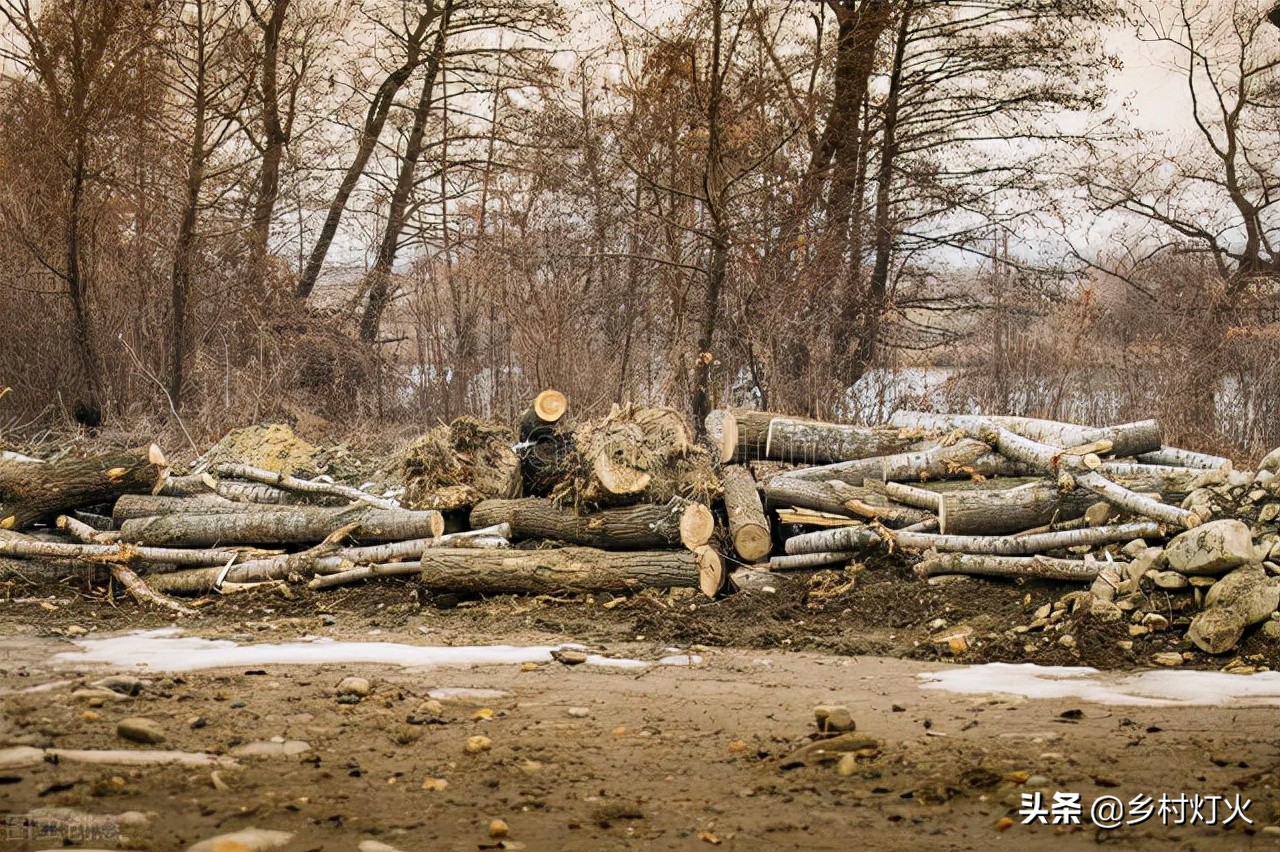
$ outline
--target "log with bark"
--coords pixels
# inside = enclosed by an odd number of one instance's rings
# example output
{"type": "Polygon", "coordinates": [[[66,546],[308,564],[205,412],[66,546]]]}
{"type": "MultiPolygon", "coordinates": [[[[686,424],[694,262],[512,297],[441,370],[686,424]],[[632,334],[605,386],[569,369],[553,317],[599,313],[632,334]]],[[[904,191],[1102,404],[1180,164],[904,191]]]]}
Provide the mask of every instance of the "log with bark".
{"type": "Polygon", "coordinates": [[[1109,442],[1111,453],[1117,456],[1131,456],[1160,450],[1160,430],[1155,420],[1149,420],[1104,427],[1092,427],[1024,417],[935,414],[913,411],[898,411],[889,419],[889,425],[903,429],[949,432],[957,429],[972,432],[986,424],[1000,427],[1022,436],[1060,449],[1078,447],[1103,441],[1109,442]]]}
{"type": "Polygon", "coordinates": [[[784,474],[801,480],[816,481],[838,480],[861,487],[867,481],[923,481],[941,479],[1004,476],[1020,476],[1035,472],[1026,465],[1014,462],[993,452],[986,443],[973,439],[963,439],[951,445],[941,445],[914,452],[857,460],[803,469],[784,474]]]}
{"type": "MultiPolygon", "coordinates": [[[[172,497],[196,497],[214,495],[236,502],[266,505],[293,505],[308,502],[326,505],[334,501],[309,499],[297,494],[257,482],[241,482],[233,480],[219,480],[207,473],[168,477],[156,493],[161,496],[172,497]]],[[[345,499],[337,503],[347,503],[345,499]]]]}
{"type": "Polygon", "coordinates": [[[476,594],[519,594],[550,595],[566,592],[601,592],[624,593],[646,588],[698,587],[707,597],[715,597],[724,581],[723,565],[719,556],[708,546],[693,552],[681,550],[607,551],[591,548],[573,547],[532,551],[443,549],[426,553],[420,561],[420,579],[427,589],[461,591],[476,594]]]}
{"type": "Polygon", "coordinates": [[[213,476],[251,481],[296,494],[342,499],[350,502],[363,503],[380,509],[394,509],[399,507],[395,501],[373,495],[354,487],[335,483],[304,479],[283,473],[238,463],[223,462],[214,466],[210,472],[213,476]]]}
{"type": "Polygon", "coordinates": [[[788,417],[768,412],[734,409],[729,412],[733,425],[722,427],[721,442],[722,456],[732,448],[731,456],[733,461],[770,460],[797,464],[818,465],[902,453],[919,441],[919,436],[896,428],[872,427],[829,423],[803,418],[788,417]]]}
{"type": "Polygon", "coordinates": [[[554,432],[556,425],[563,419],[568,407],[567,399],[563,393],[553,389],[546,389],[539,393],[529,408],[517,421],[517,435],[520,442],[536,442],[550,437],[554,432]]]}
{"type": "Polygon", "coordinates": [[[701,503],[677,499],[665,505],[640,504],[579,514],[566,507],[557,507],[551,500],[542,498],[526,498],[515,500],[488,500],[475,505],[470,514],[470,527],[482,528],[504,523],[509,525],[514,539],[551,539],[571,544],[607,549],[646,549],[682,545],[691,550],[709,542],[714,531],[714,519],[709,509],[701,503]]]}
{"type": "Polygon", "coordinates": [[[1223,475],[1228,474],[1233,470],[1233,462],[1227,458],[1163,445],[1160,449],[1137,455],[1137,461],[1145,464],[1195,468],[1205,470],[1220,471],[1223,475]]]}
{"type": "Polygon", "coordinates": [[[1079,490],[1063,494],[1057,485],[1047,480],[1038,480],[1011,488],[975,488],[937,493],[939,504],[938,512],[940,531],[945,534],[976,535],[998,535],[1018,532],[1052,522],[1080,517],[1098,498],[1091,491],[1079,490]]]}
{"type": "Polygon", "coordinates": [[[116,502],[112,511],[112,519],[117,528],[128,521],[142,518],[175,515],[187,515],[252,514],[294,510],[299,507],[294,505],[245,503],[229,500],[215,493],[206,493],[191,497],[180,497],[141,495],[122,495],[116,502]]]}
{"type": "Polygon", "coordinates": [[[154,444],[144,448],[83,458],[68,458],[52,463],[0,462],[0,528],[22,530],[40,521],[77,508],[110,502],[127,493],[151,493],[162,482],[167,470],[167,463],[161,450],[154,444]]]}
{"type": "Polygon", "coordinates": [[[768,556],[772,548],[772,540],[769,522],[766,516],[754,478],[746,468],[738,465],[725,466],[722,472],[723,497],[729,525],[730,538],[737,554],[746,562],[757,562],[768,556]]]}
{"type": "Polygon", "coordinates": [[[1028,555],[1083,546],[1093,546],[1116,542],[1127,542],[1137,538],[1162,535],[1164,531],[1156,521],[1142,521],[1119,525],[1091,527],[1018,536],[991,536],[949,535],[902,531],[883,534],[903,549],[999,555],[1028,555]]]}
{"type": "Polygon", "coordinates": [[[219,545],[303,544],[319,542],[341,527],[356,524],[356,538],[368,542],[382,542],[440,536],[444,528],[443,516],[437,511],[384,510],[366,506],[344,508],[294,507],[265,512],[201,515],[175,515],[129,520],[122,525],[122,537],[127,541],[153,545],[200,547],[219,545]]]}
{"type": "Polygon", "coordinates": [[[1022,579],[1086,582],[1091,582],[1097,578],[1100,564],[1092,560],[1075,560],[1049,557],[1041,555],[1031,556],[1002,556],[949,553],[927,557],[914,567],[915,574],[922,578],[945,574],[961,574],[1022,579]]]}

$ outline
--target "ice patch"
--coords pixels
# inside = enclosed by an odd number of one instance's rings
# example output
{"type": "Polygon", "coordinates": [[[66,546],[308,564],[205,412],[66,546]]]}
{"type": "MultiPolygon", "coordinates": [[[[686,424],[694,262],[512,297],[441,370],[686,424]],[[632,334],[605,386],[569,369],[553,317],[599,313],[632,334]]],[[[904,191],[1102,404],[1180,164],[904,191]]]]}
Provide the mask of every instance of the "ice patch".
{"type": "Polygon", "coordinates": [[[966,694],[1000,694],[1036,698],[1075,698],[1102,704],[1140,706],[1211,706],[1280,705],[1280,672],[1264,672],[1244,675],[1190,670],[1153,670],[1130,674],[1105,674],[1091,667],[1046,667],[1028,663],[1020,664],[993,663],[918,674],[923,689],[934,689],[966,694]]]}
{"type": "MultiPolygon", "coordinates": [[[[388,664],[409,667],[463,667],[551,662],[555,650],[581,649],[582,645],[566,644],[551,646],[423,646],[386,642],[349,642],[314,636],[287,643],[241,644],[231,640],[184,636],[174,627],[113,637],[74,640],[80,651],[58,653],[53,661],[76,666],[93,663],[158,672],[180,672],[214,668],[252,667],[279,664],[338,664],[347,663],[388,664]]],[[[600,667],[647,668],[655,663],[591,654],[586,664],[600,667]]],[[[660,659],[655,665],[691,665],[701,661],[695,654],[660,659]]]]}

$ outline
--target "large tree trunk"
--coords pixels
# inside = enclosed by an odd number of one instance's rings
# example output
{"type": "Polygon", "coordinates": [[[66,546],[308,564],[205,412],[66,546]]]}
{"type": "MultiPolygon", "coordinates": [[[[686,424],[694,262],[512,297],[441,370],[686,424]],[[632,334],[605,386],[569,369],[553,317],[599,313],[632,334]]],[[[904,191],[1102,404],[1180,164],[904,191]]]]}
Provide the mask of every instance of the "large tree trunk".
{"type": "Polygon", "coordinates": [[[913,436],[904,436],[903,431],[895,428],[878,428],[828,423],[800,418],[790,418],[766,412],[735,410],[731,412],[733,427],[722,426],[722,449],[728,450],[730,439],[736,438],[733,459],[739,461],[762,459],[798,464],[817,465],[902,453],[919,440],[913,436]]]}
{"type": "Polygon", "coordinates": [[[709,597],[713,597],[723,583],[724,576],[721,558],[711,548],[699,548],[698,552],[680,551],[642,551],[620,552],[575,547],[552,550],[524,551],[470,550],[440,550],[425,554],[421,562],[421,581],[431,590],[454,590],[482,594],[518,593],[551,595],[566,592],[603,592],[624,593],[646,588],[698,587],[709,597]]]}
{"type": "Polygon", "coordinates": [[[919,481],[973,477],[1014,476],[1034,474],[1038,471],[991,452],[989,445],[975,439],[963,439],[950,446],[940,446],[921,451],[843,462],[789,472],[787,476],[810,481],[838,480],[856,486],[863,485],[866,480],[879,481],[919,481]]]}
{"type": "Polygon", "coordinates": [[[470,524],[474,529],[509,523],[514,539],[551,539],[571,544],[607,549],[642,549],[684,545],[690,549],[707,544],[714,530],[714,522],[709,509],[700,503],[677,501],[667,505],[645,504],[616,508],[580,515],[567,508],[556,507],[550,500],[535,498],[513,500],[486,500],[476,505],[470,513],[470,524]]]}
{"type": "Polygon", "coordinates": [[[999,535],[1023,531],[1053,522],[1079,518],[1097,499],[1097,495],[1080,489],[1064,495],[1054,483],[1047,481],[1035,481],[1012,488],[976,488],[939,493],[939,524],[941,533],[964,535],[999,535]]]}
{"type": "Polygon", "coordinates": [[[353,536],[363,541],[377,542],[440,536],[443,531],[443,516],[435,511],[384,510],[367,507],[336,508],[288,507],[276,511],[206,515],[174,515],[125,521],[120,532],[125,540],[153,545],[184,546],[295,544],[319,542],[346,525],[358,525],[353,536]]]}
{"type": "Polygon", "coordinates": [[[52,464],[15,462],[0,462],[0,528],[23,529],[41,520],[78,508],[112,501],[127,493],[152,493],[165,474],[168,465],[158,447],[153,445],[146,448],[81,459],[66,459],[52,464]]]}
{"type": "Polygon", "coordinates": [[[232,501],[215,494],[210,493],[191,497],[153,496],[149,494],[123,495],[116,500],[112,513],[112,519],[117,528],[128,521],[144,518],[175,515],[186,516],[245,514],[291,510],[295,506],[280,504],[260,504],[232,501]]]}
{"type": "Polygon", "coordinates": [[[772,548],[772,539],[769,525],[754,478],[746,468],[734,465],[723,469],[724,502],[728,518],[731,538],[735,550],[745,562],[757,562],[768,556],[772,548]]]}

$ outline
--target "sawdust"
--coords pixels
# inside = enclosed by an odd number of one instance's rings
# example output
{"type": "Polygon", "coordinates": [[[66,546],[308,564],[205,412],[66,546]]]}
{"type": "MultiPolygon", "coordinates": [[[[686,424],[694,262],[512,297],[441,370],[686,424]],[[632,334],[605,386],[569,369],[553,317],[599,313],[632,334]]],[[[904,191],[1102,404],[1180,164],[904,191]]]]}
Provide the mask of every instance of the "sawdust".
{"type": "Polygon", "coordinates": [[[275,472],[311,477],[320,472],[321,449],[298,437],[287,424],[260,424],[231,431],[204,455],[204,463],[208,466],[226,462],[248,464],[275,472]]]}
{"type": "Polygon", "coordinates": [[[396,475],[405,487],[404,504],[413,509],[454,509],[472,505],[484,499],[518,497],[520,490],[519,460],[512,449],[513,433],[509,427],[464,417],[448,425],[441,425],[405,445],[399,452],[395,468],[396,475]]]}

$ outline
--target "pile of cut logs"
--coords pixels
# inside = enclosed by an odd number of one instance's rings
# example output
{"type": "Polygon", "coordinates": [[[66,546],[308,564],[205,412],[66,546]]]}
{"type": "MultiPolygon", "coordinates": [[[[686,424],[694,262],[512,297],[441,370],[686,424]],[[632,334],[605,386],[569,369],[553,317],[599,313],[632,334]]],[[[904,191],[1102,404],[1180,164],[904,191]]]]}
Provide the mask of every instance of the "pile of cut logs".
{"type": "MultiPolygon", "coordinates": [[[[1260,568],[1274,589],[1272,547],[1280,557],[1279,509],[1234,520],[1240,489],[1280,499],[1280,455],[1269,456],[1257,471],[1235,471],[1227,458],[1164,446],[1154,420],[1093,428],[1030,418],[899,412],[880,427],[844,425],[738,409],[713,411],[700,440],[671,409],[618,408],[601,418],[572,422],[564,395],[545,390],[503,438],[502,453],[514,453],[515,486],[467,485],[468,505],[443,502],[426,489],[358,487],[225,460],[175,476],[157,447],[47,463],[10,453],[0,459],[0,558],[27,560],[34,573],[62,576],[88,567],[110,574],[133,595],[185,611],[171,596],[232,591],[256,583],[301,580],[316,590],[387,575],[416,575],[427,589],[477,593],[627,592],[645,587],[693,587],[712,597],[731,591],[770,589],[795,570],[837,567],[881,553],[908,553],[920,578],[956,574],[1084,582],[1104,602],[1121,601],[1169,566],[1161,545],[1223,520],[1246,528],[1200,574],[1219,575],[1247,566],[1260,568]]],[[[1201,529],[1199,550],[1224,549],[1201,529]]]]}

